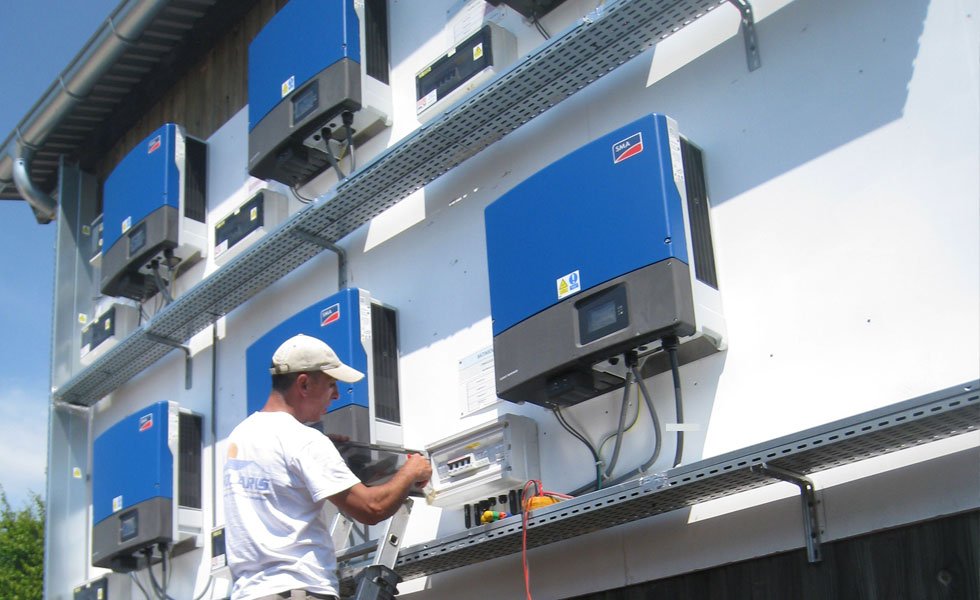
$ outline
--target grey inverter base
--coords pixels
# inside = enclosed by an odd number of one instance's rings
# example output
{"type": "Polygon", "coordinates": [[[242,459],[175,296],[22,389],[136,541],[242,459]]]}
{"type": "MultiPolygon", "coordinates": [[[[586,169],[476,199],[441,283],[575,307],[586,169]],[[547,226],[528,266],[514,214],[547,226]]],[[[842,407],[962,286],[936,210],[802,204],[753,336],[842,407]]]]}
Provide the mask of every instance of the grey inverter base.
{"type": "Polygon", "coordinates": [[[325,126],[338,135],[337,139],[343,139],[343,130],[340,116],[345,111],[357,112],[361,107],[361,80],[360,65],[348,59],[342,59],[317,74],[312,82],[292,96],[292,101],[280,103],[255,125],[249,135],[249,173],[256,178],[276,180],[291,186],[301,185],[331,166],[326,151],[303,142],[316,134],[325,126]],[[301,108],[305,103],[309,108],[301,108]],[[282,132],[290,132],[285,137],[282,132]]]}
{"type": "Polygon", "coordinates": [[[139,555],[139,549],[147,548],[152,550],[154,546],[161,543],[166,544],[173,542],[173,500],[169,498],[155,497],[101,521],[93,527],[93,541],[92,564],[97,567],[108,568],[118,572],[127,572],[137,570],[146,565],[146,560],[139,555]]]}
{"type": "Polygon", "coordinates": [[[501,397],[518,399],[544,406],[568,406],[623,386],[624,378],[618,375],[593,369],[595,363],[666,335],[689,336],[696,330],[689,267],[676,259],[669,259],[614,279],[590,290],[586,295],[570,297],[549,310],[534,315],[517,327],[506,330],[494,338],[495,369],[498,374],[497,392],[501,397]],[[629,322],[623,327],[603,338],[599,346],[579,343],[587,328],[581,325],[590,308],[611,302],[616,310],[629,317],[629,322]]]}

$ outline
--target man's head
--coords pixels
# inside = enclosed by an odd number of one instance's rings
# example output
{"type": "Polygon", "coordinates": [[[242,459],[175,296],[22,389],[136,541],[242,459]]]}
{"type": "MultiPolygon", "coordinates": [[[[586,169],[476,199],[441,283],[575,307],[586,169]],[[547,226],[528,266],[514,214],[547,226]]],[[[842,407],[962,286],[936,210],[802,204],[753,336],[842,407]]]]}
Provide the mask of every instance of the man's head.
{"type": "Polygon", "coordinates": [[[342,363],[331,347],[324,342],[316,338],[302,334],[298,334],[282,343],[272,356],[272,365],[270,371],[273,376],[295,373],[306,373],[320,371],[339,381],[354,383],[363,378],[364,374],[342,363]]]}
{"type": "Polygon", "coordinates": [[[352,383],[364,378],[364,374],[342,363],[330,346],[316,338],[300,334],[289,339],[280,346],[273,355],[271,368],[273,389],[281,394],[297,419],[303,422],[316,421],[338,394],[336,382],[340,381],[352,383]]]}

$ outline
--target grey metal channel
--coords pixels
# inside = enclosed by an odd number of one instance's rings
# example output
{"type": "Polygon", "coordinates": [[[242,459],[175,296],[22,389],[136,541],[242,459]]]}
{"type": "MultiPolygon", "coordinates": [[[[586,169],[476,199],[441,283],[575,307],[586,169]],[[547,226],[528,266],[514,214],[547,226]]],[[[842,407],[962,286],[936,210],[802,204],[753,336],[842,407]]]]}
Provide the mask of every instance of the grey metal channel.
{"type": "MultiPolygon", "coordinates": [[[[528,522],[528,548],[548,544],[773,483],[779,481],[751,471],[752,465],[768,463],[802,473],[809,473],[977,430],[980,422],[980,381],[974,381],[767,442],[668,471],[666,480],[640,479],[578,497],[534,512],[528,522]]],[[[396,566],[397,571],[405,580],[440,572],[521,551],[522,518],[518,515],[510,518],[438,540],[404,549],[396,566]]]]}
{"type": "MultiPolygon", "coordinates": [[[[184,294],[149,321],[147,331],[182,343],[323,250],[319,246],[289,235],[296,228],[334,243],[411,193],[419,189],[509,133],[718,6],[729,4],[726,0],[618,0],[602,7],[478,89],[472,96],[361,167],[333,193],[305,208],[253,247],[184,294]]],[[[71,403],[91,405],[151,365],[173,348],[149,349],[146,344],[124,343],[64,384],[54,397],[71,403]]]]}

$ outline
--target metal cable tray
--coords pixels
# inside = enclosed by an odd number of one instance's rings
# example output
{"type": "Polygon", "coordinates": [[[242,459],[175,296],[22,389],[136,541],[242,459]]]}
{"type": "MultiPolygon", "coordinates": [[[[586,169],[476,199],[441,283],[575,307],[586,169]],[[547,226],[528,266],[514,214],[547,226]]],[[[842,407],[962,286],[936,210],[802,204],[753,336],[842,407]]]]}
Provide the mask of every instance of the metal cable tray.
{"type": "MultiPolygon", "coordinates": [[[[804,431],[667,471],[665,485],[662,478],[643,478],[591,493],[534,511],[528,522],[528,548],[541,546],[777,482],[782,479],[763,473],[766,467],[804,475],[977,430],[980,425],[980,379],[804,431]]],[[[522,527],[520,514],[510,518],[437,540],[403,549],[395,569],[406,580],[432,574],[515,553],[521,550],[522,527]]]]}
{"type": "Polygon", "coordinates": [[[529,121],[713,9],[733,0],[618,0],[598,9],[487,83],[431,123],[425,125],[356,171],[333,191],[297,213],[248,250],[190,289],[106,354],[53,392],[53,399],[89,407],[156,362],[166,354],[314,256],[411,193],[419,189],[529,121]]]}

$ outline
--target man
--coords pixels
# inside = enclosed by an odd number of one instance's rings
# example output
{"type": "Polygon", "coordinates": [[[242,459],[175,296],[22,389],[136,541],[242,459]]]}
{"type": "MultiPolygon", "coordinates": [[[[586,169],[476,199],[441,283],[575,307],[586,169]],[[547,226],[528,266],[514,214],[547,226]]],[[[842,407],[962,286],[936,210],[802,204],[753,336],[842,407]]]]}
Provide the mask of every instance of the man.
{"type": "Polygon", "coordinates": [[[393,515],[413,488],[424,486],[431,476],[431,466],[426,458],[413,454],[388,482],[368,488],[353,475],[328,437],[303,423],[317,422],[332,401],[338,397],[337,381],[356,382],[365,375],[341,362],[330,346],[315,338],[299,334],[283,343],[272,357],[272,390],[263,409],[249,416],[232,431],[228,441],[228,456],[224,470],[227,554],[234,581],[231,597],[235,600],[276,600],[282,598],[335,598],[339,596],[335,552],[327,525],[319,515],[327,499],[347,516],[370,526],[393,515]]]}

